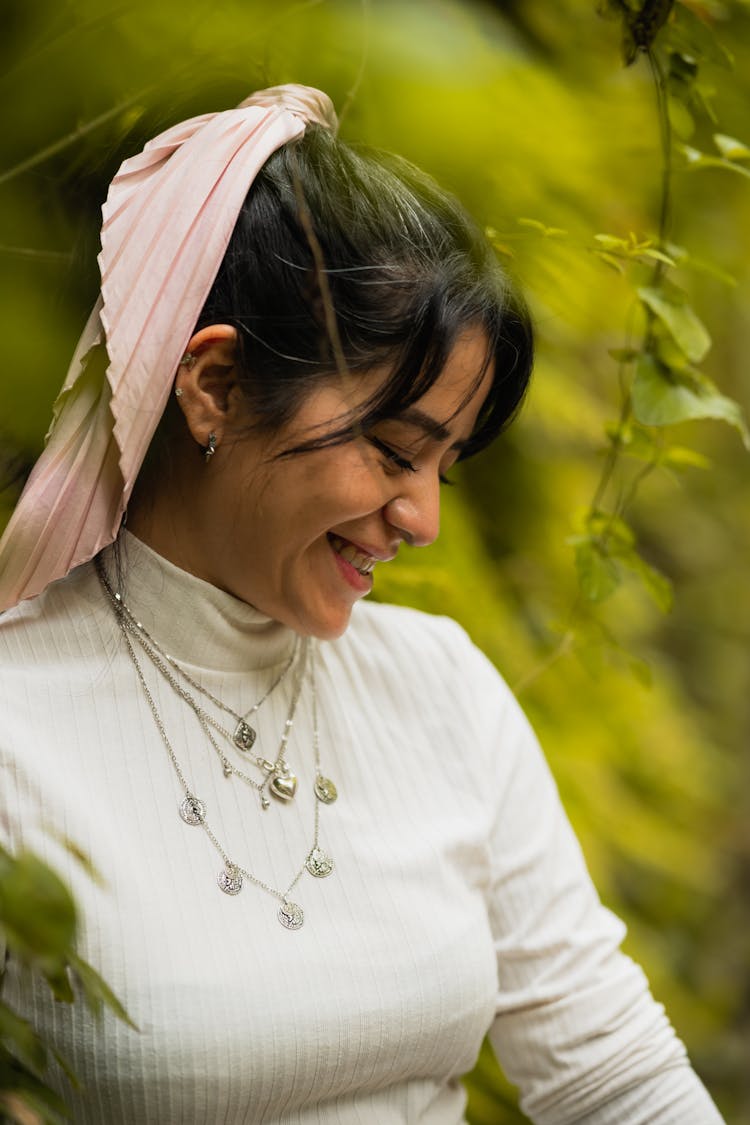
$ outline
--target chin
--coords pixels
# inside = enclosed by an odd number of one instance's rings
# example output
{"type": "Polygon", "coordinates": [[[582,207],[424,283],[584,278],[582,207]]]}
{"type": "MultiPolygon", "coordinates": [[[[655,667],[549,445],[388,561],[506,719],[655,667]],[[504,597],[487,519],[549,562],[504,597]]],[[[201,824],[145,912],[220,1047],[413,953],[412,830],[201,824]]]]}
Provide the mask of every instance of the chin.
{"type": "Polygon", "coordinates": [[[351,618],[352,606],[348,608],[337,614],[328,613],[322,616],[317,616],[312,614],[302,615],[296,619],[288,622],[291,628],[302,636],[310,636],[322,641],[334,641],[343,635],[348,627],[351,618]]]}

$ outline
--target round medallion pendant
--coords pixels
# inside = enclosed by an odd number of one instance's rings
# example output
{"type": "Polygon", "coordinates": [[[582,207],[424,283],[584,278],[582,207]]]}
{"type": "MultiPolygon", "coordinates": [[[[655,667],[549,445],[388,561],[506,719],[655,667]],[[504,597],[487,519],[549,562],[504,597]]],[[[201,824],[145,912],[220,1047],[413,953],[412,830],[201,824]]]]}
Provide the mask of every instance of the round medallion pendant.
{"type": "Polygon", "coordinates": [[[297,930],[302,927],[304,920],[304,916],[302,908],[298,905],[288,901],[283,903],[278,912],[278,918],[281,924],[286,928],[292,930],[297,930]]]}
{"type": "Polygon", "coordinates": [[[192,795],[188,795],[181,803],[179,807],[180,818],[187,824],[191,826],[197,826],[204,823],[206,811],[204,803],[199,799],[192,795]]]}
{"type": "Polygon", "coordinates": [[[220,889],[225,893],[232,896],[239,894],[242,888],[243,883],[242,876],[238,869],[233,867],[225,867],[218,873],[217,880],[220,889]]]}
{"type": "Polygon", "coordinates": [[[335,861],[319,848],[313,848],[305,863],[305,867],[310,874],[318,878],[327,877],[333,870],[335,861]]]}
{"type": "Polygon", "coordinates": [[[239,750],[246,752],[250,750],[256,741],[256,731],[243,720],[240,720],[233,735],[233,741],[239,750]]]}
{"type": "Polygon", "coordinates": [[[319,774],[316,779],[314,787],[315,794],[320,801],[326,804],[330,804],[336,801],[338,794],[336,786],[333,781],[319,774]]]}

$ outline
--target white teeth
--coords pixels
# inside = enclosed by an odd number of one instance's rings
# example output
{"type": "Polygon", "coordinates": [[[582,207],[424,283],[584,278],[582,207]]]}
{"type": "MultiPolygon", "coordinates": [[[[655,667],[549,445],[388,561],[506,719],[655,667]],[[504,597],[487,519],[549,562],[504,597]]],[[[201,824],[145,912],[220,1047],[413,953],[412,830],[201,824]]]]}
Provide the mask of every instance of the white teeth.
{"type": "Polygon", "coordinates": [[[352,544],[334,535],[330,535],[329,539],[335,551],[348,562],[364,576],[369,576],[373,571],[376,559],[361,552],[352,544]]]}

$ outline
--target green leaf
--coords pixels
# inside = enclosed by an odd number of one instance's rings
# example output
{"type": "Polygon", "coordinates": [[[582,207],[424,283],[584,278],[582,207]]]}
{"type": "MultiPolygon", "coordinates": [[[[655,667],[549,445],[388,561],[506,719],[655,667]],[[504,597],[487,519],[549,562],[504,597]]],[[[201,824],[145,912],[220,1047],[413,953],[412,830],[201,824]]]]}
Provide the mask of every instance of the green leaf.
{"type": "Polygon", "coordinates": [[[599,243],[601,247],[607,250],[614,250],[627,251],[629,248],[629,243],[624,239],[611,235],[603,233],[598,233],[593,236],[595,241],[599,243]]]}
{"type": "Polygon", "coordinates": [[[732,55],[719,40],[712,28],[683,4],[679,3],[674,8],[674,16],[665,33],[666,42],[681,54],[686,55],[700,63],[704,60],[731,70],[733,63],[732,55]]]}
{"type": "Polygon", "coordinates": [[[47,1068],[47,1049],[29,1022],[12,1011],[4,1002],[0,1001],[0,1041],[13,1057],[17,1059],[31,1070],[41,1075],[47,1068]]]}
{"type": "Polygon", "coordinates": [[[622,452],[627,456],[635,458],[641,461],[652,462],[659,459],[659,448],[651,430],[637,424],[631,424],[627,431],[623,433],[621,443],[622,452]]]}
{"type": "Polygon", "coordinates": [[[625,272],[625,268],[621,260],[613,255],[605,251],[597,250],[593,253],[618,273],[623,275],[625,272]]]}
{"type": "Polygon", "coordinates": [[[63,1125],[70,1120],[70,1114],[63,1100],[29,1071],[14,1074],[15,1081],[12,1086],[8,1084],[4,1089],[0,1088],[0,1119],[3,1123],[7,1120],[18,1125],[27,1125],[31,1122],[38,1122],[44,1125],[63,1125]]]}
{"type": "Polygon", "coordinates": [[[563,238],[568,236],[568,231],[562,228],[550,227],[539,221],[534,219],[521,217],[517,219],[518,224],[522,226],[536,231],[545,237],[554,238],[563,238]]]}
{"type": "Polygon", "coordinates": [[[76,915],[74,903],[69,891],[54,871],[29,852],[22,852],[14,857],[4,851],[0,853],[0,917],[6,932],[8,945],[16,955],[27,961],[37,961],[47,958],[55,959],[64,956],[73,942],[76,926],[76,915]]]}
{"type": "Polygon", "coordinates": [[[656,355],[660,363],[673,371],[685,370],[690,367],[690,362],[686,354],[677,344],[671,335],[664,333],[656,339],[656,355]]]}
{"type": "Polygon", "coordinates": [[[669,579],[660,571],[650,565],[636,552],[632,552],[628,557],[621,560],[630,570],[636,573],[660,610],[665,613],[671,610],[673,603],[673,586],[669,579]]]}
{"type": "Polygon", "coordinates": [[[600,601],[609,596],[621,581],[619,566],[623,566],[639,577],[645,588],[662,611],[667,612],[672,606],[672,586],[667,577],[646,562],[637,550],[635,533],[625,521],[618,517],[604,512],[596,512],[588,520],[592,533],[591,539],[579,538],[577,550],[583,550],[583,565],[586,571],[586,579],[596,597],[589,594],[581,581],[582,591],[593,601],[600,601]],[[592,548],[593,570],[592,560],[586,557],[587,544],[592,548]],[[615,587],[611,585],[613,573],[616,577],[615,587]]]}
{"type": "Polygon", "coordinates": [[[575,560],[580,588],[585,597],[592,602],[602,602],[612,595],[620,584],[621,580],[617,565],[609,556],[604,553],[598,543],[587,537],[581,537],[575,546],[575,560]]]}
{"type": "Polygon", "coordinates": [[[694,58],[689,55],[676,51],[671,51],[669,55],[669,75],[670,81],[675,81],[681,84],[683,87],[692,85],[699,72],[699,68],[694,58]]]}
{"type": "Polygon", "coordinates": [[[672,267],[677,266],[675,260],[660,250],[653,248],[646,248],[639,253],[641,257],[661,262],[672,267]]]}
{"type": "Polygon", "coordinates": [[[56,1062],[74,1089],[79,1090],[82,1088],[81,1083],[64,1055],[52,1046],[50,1050],[56,1062]]]}
{"type": "Polygon", "coordinates": [[[590,534],[599,544],[601,548],[614,552],[614,548],[618,545],[629,549],[636,541],[635,534],[630,526],[621,518],[610,513],[594,509],[588,517],[587,524],[590,534]]]}
{"type": "Polygon", "coordinates": [[[693,84],[693,95],[694,103],[698,105],[707,118],[714,126],[718,125],[718,117],[712,101],[716,96],[716,87],[711,83],[701,79],[693,84]]]}
{"type": "Polygon", "coordinates": [[[699,373],[692,370],[689,375],[672,371],[660,364],[652,356],[644,355],[638,363],[632,389],[633,410],[637,420],[646,425],[663,426],[690,420],[710,418],[722,420],[735,427],[740,433],[746,448],[750,449],[750,434],[739,406],[734,400],[722,395],[711,381],[699,373]]]}
{"type": "Polygon", "coordinates": [[[66,968],[64,964],[57,964],[50,968],[41,970],[51,989],[55,999],[59,1002],[68,1003],[74,1003],[75,997],[66,968]]]}
{"type": "Polygon", "coordinates": [[[693,118],[683,101],[670,95],[667,102],[668,115],[671,126],[675,134],[683,140],[689,139],[695,131],[695,123],[693,118]]]}
{"type": "Polygon", "coordinates": [[[95,866],[87,853],[83,851],[79,845],[68,836],[58,833],[53,830],[49,830],[49,833],[52,838],[58,841],[79,864],[89,877],[98,887],[106,887],[106,882],[101,874],[95,866]]]}
{"type": "Polygon", "coordinates": [[[722,156],[727,160],[732,161],[750,159],[750,148],[740,141],[730,136],[719,133],[713,134],[713,139],[722,156]]]}
{"type": "Polygon", "coordinates": [[[677,150],[682,152],[686,159],[690,168],[719,168],[740,174],[746,178],[750,178],[750,170],[737,162],[723,158],[711,156],[687,145],[679,145],[677,150]]]}
{"type": "Polygon", "coordinates": [[[126,1010],[109,986],[97,972],[94,968],[75,954],[70,955],[70,965],[80,983],[88,1007],[96,1016],[100,1015],[102,1008],[106,1007],[135,1031],[139,1030],[128,1014],[126,1010]]]}
{"type": "Polygon", "coordinates": [[[659,459],[661,464],[669,468],[681,469],[687,467],[706,469],[711,467],[711,460],[703,454],[696,450],[681,446],[671,446],[662,452],[659,459]]]}
{"type": "Polygon", "coordinates": [[[693,362],[700,362],[710,348],[711,340],[705,327],[687,302],[686,295],[676,285],[665,284],[658,288],[641,287],[637,291],[641,300],[665,326],[684,353],[693,362]]]}

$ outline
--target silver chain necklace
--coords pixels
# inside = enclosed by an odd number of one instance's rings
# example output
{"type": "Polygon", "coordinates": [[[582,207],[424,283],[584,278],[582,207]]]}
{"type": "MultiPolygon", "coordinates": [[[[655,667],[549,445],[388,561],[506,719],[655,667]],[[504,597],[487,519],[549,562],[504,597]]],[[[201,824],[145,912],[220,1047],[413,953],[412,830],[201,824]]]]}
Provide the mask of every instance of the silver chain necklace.
{"type": "MultiPolygon", "coordinates": [[[[260,699],[247,710],[243,716],[239,714],[215,696],[187,673],[184,668],[154,640],[126,604],[120,593],[114,590],[101,562],[97,559],[97,571],[101,582],[111,601],[117,603],[117,607],[122,613],[140,642],[144,637],[153,652],[149,654],[155,664],[154,653],[179,673],[188,684],[217,707],[234,718],[237,724],[232,735],[228,736],[237,748],[244,752],[250,752],[256,740],[257,733],[247,720],[256,713],[264,702],[282,682],[292,667],[298,650],[299,638],[295,638],[291,653],[281,672],[260,699]]],[[[213,722],[224,735],[228,732],[213,722]]],[[[265,760],[259,759],[258,764],[265,760]]]]}
{"type": "MultiPolygon", "coordinates": [[[[332,804],[338,797],[336,785],[321,773],[320,762],[314,648],[310,660],[313,730],[313,746],[315,770],[313,843],[302,864],[285,891],[280,891],[231,859],[211,828],[207,820],[205,803],[192,791],[170,741],[131,640],[132,629],[120,609],[123,604],[106,580],[101,562],[97,559],[97,569],[104,588],[110,597],[124,643],[165,748],[185,795],[178,809],[181,820],[191,827],[201,826],[225,864],[217,876],[218,887],[225,893],[233,896],[240,893],[245,879],[267,892],[281,902],[277,915],[279,921],[286,929],[297,930],[304,924],[304,913],[301,906],[288,898],[306,871],[317,879],[327,877],[334,870],[334,861],[319,845],[319,804],[332,804]]],[[[303,685],[308,645],[306,640],[303,644],[303,656],[281,743],[285,747],[303,685]]],[[[221,757],[220,752],[195,704],[193,708],[205,733],[221,757]]],[[[257,784],[248,778],[243,778],[257,788],[257,784]]]]}
{"type": "MultiPolygon", "coordinates": [[[[255,756],[250,759],[263,773],[263,780],[259,782],[229,760],[211,733],[211,727],[217,730],[230,742],[234,742],[229,732],[207,713],[171,673],[169,669],[145,639],[141,632],[134,630],[130,622],[123,617],[120,621],[121,627],[135,637],[145,653],[174,690],[193,710],[222,766],[224,776],[228,778],[236,776],[258,792],[263,810],[270,808],[270,802],[266,794],[266,788],[281,801],[290,801],[296,793],[298,781],[288,765],[285,755],[294,720],[294,715],[300,691],[295,692],[285,724],[278,752],[274,762],[260,756],[255,756]]],[[[304,665],[304,660],[297,680],[300,686],[304,665]]]]}

